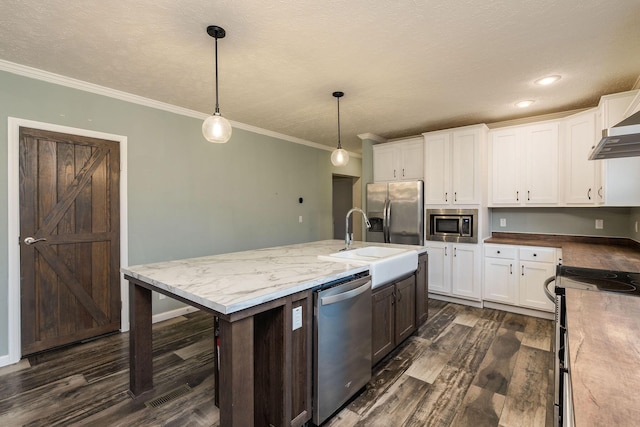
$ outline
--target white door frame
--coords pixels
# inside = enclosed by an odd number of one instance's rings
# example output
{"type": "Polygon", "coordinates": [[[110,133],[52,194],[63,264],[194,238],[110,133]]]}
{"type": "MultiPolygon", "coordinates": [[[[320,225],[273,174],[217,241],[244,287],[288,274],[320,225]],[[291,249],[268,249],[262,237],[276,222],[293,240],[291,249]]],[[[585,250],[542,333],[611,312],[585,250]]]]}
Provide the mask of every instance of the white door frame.
{"type": "MultiPolygon", "coordinates": [[[[8,355],[0,355],[0,367],[18,362],[21,357],[21,324],[20,301],[20,269],[19,218],[19,127],[24,127],[115,141],[119,142],[120,148],[120,266],[128,266],[127,164],[127,137],[123,136],[35,121],[8,117],[8,302],[8,355]]],[[[129,331],[129,288],[128,284],[121,273],[121,332],[129,331]]]]}

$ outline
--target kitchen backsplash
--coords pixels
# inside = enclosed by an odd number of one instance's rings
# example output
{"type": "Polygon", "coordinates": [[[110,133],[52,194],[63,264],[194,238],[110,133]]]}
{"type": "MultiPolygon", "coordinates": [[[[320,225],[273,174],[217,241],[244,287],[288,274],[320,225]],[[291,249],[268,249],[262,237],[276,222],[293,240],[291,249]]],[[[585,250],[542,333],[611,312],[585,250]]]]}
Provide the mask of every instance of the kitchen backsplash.
{"type": "Polygon", "coordinates": [[[491,208],[491,231],[500,232],[515,232],[540,233],[596,236],[619,237],[628,237],[640,242],[640,234],[635,231],[635,221],[640,222],[640,208],[608,208],[603,207],[599,208],[491,208]],[[596,229],[596,220],[602,220],[603,229],[596,229]],[[501,219],[505,220],[506,226],[500,227],[501,219]]]}

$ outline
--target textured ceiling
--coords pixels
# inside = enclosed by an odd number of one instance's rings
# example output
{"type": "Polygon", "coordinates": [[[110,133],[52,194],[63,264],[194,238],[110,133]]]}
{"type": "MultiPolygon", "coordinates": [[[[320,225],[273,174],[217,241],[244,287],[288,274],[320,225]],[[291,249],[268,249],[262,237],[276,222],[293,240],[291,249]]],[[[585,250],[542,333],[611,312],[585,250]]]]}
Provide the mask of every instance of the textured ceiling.
{"type": "Polygon", "coordinates": [[[390,139],[448,127],[501,120],[595,106],[601,95],[633,89],[640,74],[640,1],[636,0],[290,0],[140,0],[134,1],[2,0],[0,19],[0,59],[14,62],[209,114],[214,110],[214,40],[205,33],[207,25],[222,25],[228,35],[219,41],[220,112],[231,120],[334,147],[337,140],[336,102],[331,93],[337,90],[346,92],[340,103],[343,146],[352,152],[361,152],[358,134],[371,133],[390,139]],[[548,87],[535,86],[533,80],[549,74],[563,75],[559,83],[548,87]],[[514,102],[524,99],[536,100],[527,110],[514,108],[514,102]]]}

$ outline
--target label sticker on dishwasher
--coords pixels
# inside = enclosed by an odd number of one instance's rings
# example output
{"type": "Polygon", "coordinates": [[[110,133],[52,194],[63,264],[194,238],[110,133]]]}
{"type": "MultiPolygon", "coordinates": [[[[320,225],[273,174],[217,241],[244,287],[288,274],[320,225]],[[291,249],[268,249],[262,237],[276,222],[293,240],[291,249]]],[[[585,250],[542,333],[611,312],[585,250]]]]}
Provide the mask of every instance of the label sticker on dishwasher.
{"type": "Polygon", "coordinates": [[[302,306],[298,307],[297,307],[292,310],[292,330],[295,330],[302,327],[302,306]]]}

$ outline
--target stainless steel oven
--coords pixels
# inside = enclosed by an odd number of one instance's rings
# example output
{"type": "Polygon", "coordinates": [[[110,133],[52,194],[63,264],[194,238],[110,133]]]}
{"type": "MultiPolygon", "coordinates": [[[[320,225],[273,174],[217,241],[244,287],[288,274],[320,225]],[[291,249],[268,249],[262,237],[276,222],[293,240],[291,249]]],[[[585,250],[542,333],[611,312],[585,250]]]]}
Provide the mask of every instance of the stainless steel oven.
{"type": "Polygon", "coordinates": [[[573,426],[573,410],[569,364],[569,358],[566,313],[566,302],[564,289],[555,285],[557,277],[561,272],[561,266],[557,267],[557,275],[549,278],[543,284],[545,293],[550,300],[555,303],[555,313],[554,320],[555,328],[554,357],[554,427],[562,427],[573,426]]]}
{"type": "Polygon", "coordinates": [[[632,297],[640,297],[640,273],[595,269],[558,265],[556,275],[546,280],[543,288],[548,298],[555,302],[556,309],[555,318],[555,354],[554,375],[555,389],[554,396],[555,416],[554,425],[563,427],[574,426],[571,380],[571,372],[568,334],[567,305],[565,289],[569,288],[595,292],[606,292],[615,293],[632,297]]]}
{"type": "Polygon", "coordinates": [[[478,209],[427,209],[428,229],[428,240],[441,241],[459,243],[477,243],[478,239],[477,231],[478,227],[478,209]]]}

